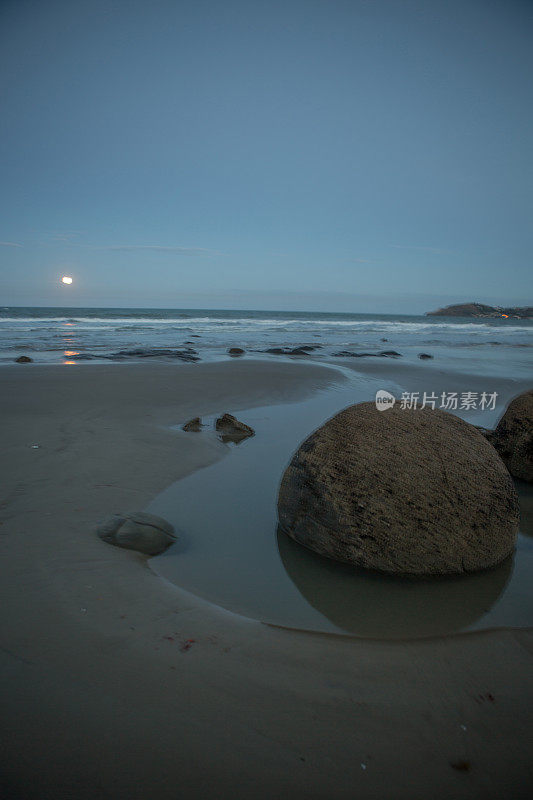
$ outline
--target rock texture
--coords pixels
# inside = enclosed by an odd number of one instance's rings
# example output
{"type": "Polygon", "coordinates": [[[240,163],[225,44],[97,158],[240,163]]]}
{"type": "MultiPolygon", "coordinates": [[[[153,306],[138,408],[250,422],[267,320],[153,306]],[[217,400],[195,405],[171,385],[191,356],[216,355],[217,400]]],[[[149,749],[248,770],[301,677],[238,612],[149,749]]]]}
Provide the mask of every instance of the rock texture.
{"type": "Polygon", "coordinates": [[[16,363],[32,363],[33,359],[27,356],[22,355],[16,359],[15,358],[16,363]]]}
{"type": "Polygon", "coordinates": [[[485,317],[496,318],[533,318],[533,307],[496,307],[474,302],[461,304],[451,305],[426,313],[426,315],[437,316],[485,317]]]}
{"type": "Polygon", "coordinates": [[[260,352],[264,352],[269,354],[278,355],[308,355],[315,350],[320,348],[322,345],[303,345],[293,348],[284,347],[286,348],[279,347],[269,348],[263,351],[257,351],[260,352]]]}
{"type": "Polygon", "coordinates": [[[490,431],[485,434],[498,453],[513,476],[528,482],[533,482],[533,389],[516,397],[509,405],[494,431],[490,431]]]}
{"type": "Polygon", "coordinates": [[[355,358],[368,357],[391,357],[396,358],[402,356],[402,354],[396,351],[382,351],[378,353],[359,353],[351,351],[344,350],[338,352],[332,353],[332,357],[351,357],[355,358]]]}
{"type": "Polygon", "coordinates": [[[122,350],[112,354],[111,358],[118,359],[131,357],[146,358],[158,358],[162,357],[179,359],[183,361],[191,362],[195,362],[200,360],[196,350],[189,347],[175,350],[169,349],[145,348],[140,348],[129,350],[122,350]]]}
{"type": "Polygon", "coordinates": [[[228,349],[228,351],[229,355],[234,356],[238,356],[242,355],[246,352],[243,348],[237,347],[232,347],[228,349]]]}
{"type": "Polygon", "coordinates": [[[433,359],[433,355],[426,353],[419,353],[418,356],[418,358],[422,360],[433,359]]]}
{"type": "Polygon", "coordinates": [[[108,543],[123,548],[136,550],[147,555],[156,555],[162,552],[177,540],[172,525],[161,517],[143,512],[133,512],[121,515],[115,515],[103,524],[97,528],[97,533],[101,539],[108,543]]]}
{"type": "Polygon", "coordinates": [[[255,434],[254,430],[249,426],[238,420],[227,412],[216,420],[215,427],[218,432],[222,434],[222,441],[240,441],[255,434]]]}
{"type": "Polygon", "coordinates": [[[517,495],[511,477],[495,451],[475,427],[446,412],[428,409],[406,410],[396,407],[379,412],[373,403],[362,403],[345,409],[312,434],[298,449],[283,476],[278,496],[278,514],[281,528],[296,541],[325,556],[355,565],[397,574],[432,575],[478,570],[498,564],[513,550],[517,536],[519,516],[517,495]]]}
{"type": "Polygon", "coordinates": [[[202,427],[201,418],[197,417],[192,419],[187,422],[182,426],[182,430],[188,432],[199,432],[202,427]]]}

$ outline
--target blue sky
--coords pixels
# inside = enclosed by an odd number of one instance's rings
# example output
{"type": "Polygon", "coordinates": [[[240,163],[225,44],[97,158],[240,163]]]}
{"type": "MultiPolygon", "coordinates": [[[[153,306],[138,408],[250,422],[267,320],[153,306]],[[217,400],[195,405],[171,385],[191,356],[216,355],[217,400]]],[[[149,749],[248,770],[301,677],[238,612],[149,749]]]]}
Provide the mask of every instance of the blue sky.
{"type": "Polygon", "coordinates": [[[533,2],[513,0],[384,0],[252,2],[97,0],[90,2],[4,0],[0,6],[0,66],[1,116],[0,303],[7,305],[60,305],[277,308],[355,311],[423,311],[441,303],[468,300],[524,304],[533,302],[531,277],[533,2]],[[71,288],[58,283],[62,273],[74,276],[71,288]]]}

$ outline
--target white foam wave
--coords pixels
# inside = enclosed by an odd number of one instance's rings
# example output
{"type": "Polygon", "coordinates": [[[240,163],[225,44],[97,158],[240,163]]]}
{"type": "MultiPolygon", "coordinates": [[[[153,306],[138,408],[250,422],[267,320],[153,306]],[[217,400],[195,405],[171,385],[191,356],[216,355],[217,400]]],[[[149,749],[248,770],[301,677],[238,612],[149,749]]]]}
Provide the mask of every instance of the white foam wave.
{"type": "Polygon", "coordinates": [[[77,330],[122,326],[128,328],[149,326],[154,327],[161,326],[188,327],[194,324],[200,324],[213,327],[238,328],[247,327],[252,330],[259,328],[283,329],[342,328],[371,332],[408,332],[412,333],[443,330],[452,331],[468,331],[480,334],[497,329],[499,335],[523,331],[532,325],[496,325],[489,322],[471,322],[467,323],[445,322],[414,322],[398,320],[340,320],[336,319],[264,318],[255,319],[246,317],[242,318],[198,317],[164,319],[160,318],[132,317],[123,317],[89,318],[85,317],[25,318],[0,318],[0,326],[33,324],[38,330],[54,324],[61,325],[75,325],[77,330]]]}

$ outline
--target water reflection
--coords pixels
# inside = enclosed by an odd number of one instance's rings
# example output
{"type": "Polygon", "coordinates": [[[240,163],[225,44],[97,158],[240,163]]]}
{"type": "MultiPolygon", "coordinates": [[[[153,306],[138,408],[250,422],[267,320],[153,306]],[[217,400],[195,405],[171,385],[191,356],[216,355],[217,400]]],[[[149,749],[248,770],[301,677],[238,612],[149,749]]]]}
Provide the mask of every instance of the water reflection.
{"type": "Polygon", "coordinates": [[[79,355],[79,351],[75,350],[64,350],[64,359],[63,363],[68,365],[71,364],[77,364],[76,360],[72,360],[73,355],[74,356],[78,356],[79,355]]]}
{"type": "MultiPolygon", "coordinates": [[[[178,544],[150,562],[154,571],[187,590],[236,613],[287,627],[376,638],[412,638],[503,626],[530,626],[533,622],[533,487],[517,483],[521,500],[522,524],[516,553],[494,569],[473,574],[424,580],[393,577],[336,563],[304,548],[277,530],[276,500],[280,477],[295,448],[312,429],[351,402],[367,399],[371,386],[359,385],[327,392],[300,403],[254,409],[239,416],[257,432],[244,446],[230,447],[225,458],[175,483],[153,501],[147,510],[167,518],[181,534],[178,544]]],[[[198,433],[177,432],[175,436],[216,437],[215,431],[198,433]]]]}
{"type": "Polygon", "coordinates": [[[277,536],[278,551],[287,574],[306,600],[337,627],[345,631],[362,637],[381,638],[419,637],[449,633],[469,627],[489,611],[505,589],[513,570],[514,554],[493,569],[468,575],[426,579],[413,579],[390,576],[334,562],[307,549],[295,542],[278,527],[277,536]]]}

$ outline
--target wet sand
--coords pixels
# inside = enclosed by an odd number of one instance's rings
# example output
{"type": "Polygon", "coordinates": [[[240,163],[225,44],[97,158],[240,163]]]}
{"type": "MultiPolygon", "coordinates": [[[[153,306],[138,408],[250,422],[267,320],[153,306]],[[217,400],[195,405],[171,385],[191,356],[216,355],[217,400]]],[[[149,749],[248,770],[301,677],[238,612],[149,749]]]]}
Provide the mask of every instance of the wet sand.
{"type": "MultiPolygon", "coordinates": [[[[141,555],[105,545],[92,532],[97,521],[113,512],[142,508],[172,481],[222,457],[225,448],[214,440],[177,437],[167,428],[197,414],[204,415],[296,400],[343,377],[323,366],[280,362],[229,361],[216,364],[46,367],[19,365],[2,368],[0,406],[3,429],[0,534],[2,577],[1,650],[2,730],[0,790],[9,798],[262,798],[519,798],[529,796],[533,783],[529,742],[533,728],[532,695],[533,639],[531,630],[509,629],[411,642],[374,641],[276,628],[223,611],[158,578],[141,555]]],[[[515,383],[506,390],[516,394],[522,387],[515,383]]]]}

